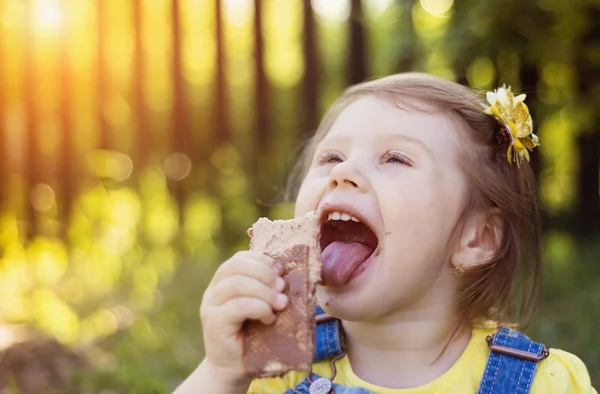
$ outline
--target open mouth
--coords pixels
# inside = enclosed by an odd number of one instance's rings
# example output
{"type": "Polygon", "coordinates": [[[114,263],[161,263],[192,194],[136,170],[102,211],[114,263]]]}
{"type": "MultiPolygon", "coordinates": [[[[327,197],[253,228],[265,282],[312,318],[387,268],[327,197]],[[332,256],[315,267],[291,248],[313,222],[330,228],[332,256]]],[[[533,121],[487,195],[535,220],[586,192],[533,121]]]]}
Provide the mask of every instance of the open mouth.
{"type": "Polygon", "coordinates": [[[377,236],[371,227],[358,214],[339,210],[324,210],[321,217],[321,235],[320,242],[323,264],[323,285],[331,287],[341,286],[354,276],[362,271],[366,262],[370,261],[373,256],[378,254],[379,241],[377,236]]]}

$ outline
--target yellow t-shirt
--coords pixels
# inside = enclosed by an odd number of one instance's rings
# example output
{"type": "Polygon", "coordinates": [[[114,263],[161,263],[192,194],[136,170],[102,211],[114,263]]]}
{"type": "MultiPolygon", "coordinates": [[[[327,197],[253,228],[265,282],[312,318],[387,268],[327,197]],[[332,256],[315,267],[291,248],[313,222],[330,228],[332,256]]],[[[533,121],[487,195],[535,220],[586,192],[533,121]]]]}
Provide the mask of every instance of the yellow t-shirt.
{"type": "MultiPolygon", "coordinates": [[[[465,351],[453,366],[441,376],[426,384],[418,387],[406,389],[390,389],[377,386],[364,381],[353,373],[348,357],[344,357],[336,362],[336,367],[338,372],[334,382],[347,386],[355,386],[362,387],[381,394],[434,394],[438,393],[455,394],[476,393],[485,367],[489,352],[485,337],[493,331],[488,331],[475,329],[465,351]]],[[[556,349],[550,349],[549,358],[539,362],[530,394],[597,394],[596,390],[592,388],[589,375],[583,362],[575,355],[556,349]]],[[[258,379],[251,384],[248,394],[281,394],[286,390],[295,386],[305,378],[307,372],[299,372],[293,371],[280,378],[258,379]]],[[[313,364],[313,371],[318,375],[327,377],[331,376],[331,368],[329,360],[313,364]]]]}

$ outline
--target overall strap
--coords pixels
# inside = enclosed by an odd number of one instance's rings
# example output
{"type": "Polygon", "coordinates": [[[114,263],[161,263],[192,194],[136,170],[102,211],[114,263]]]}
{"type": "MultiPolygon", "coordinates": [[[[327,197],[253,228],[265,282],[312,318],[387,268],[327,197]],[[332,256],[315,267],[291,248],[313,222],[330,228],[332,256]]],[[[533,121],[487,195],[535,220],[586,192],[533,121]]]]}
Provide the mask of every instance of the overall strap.
{"type": "Polygon", "coordinates": [[[341,324],[339,320],[325,313],[321,307],[317,305],[316,308],[316,322],[314,362],[330,359],[340,355],[344,353],[343,346],[343,336],[341,324]]]}
{"type": "Polygon", "coordinates": [[[332,392],[343,394],[347,393],[358,394],[374,394],[365,389],[351,388],[332,383],[336,373],[335,361],[344,356],[343,341],[343,334],[341,324],[339,320],[325,313],[321,307],[317,305],[315,317],[316,322],[315,339],[315,348],[313,362],[326,360],[330,360],[333,374],[330,378],[320,376],[312,372],[312,366],[309,371],[306,378],[293,388],[286,390],[283,394],[323,394],[332,392]]]}
{"type": "Polygon", "coordinates": [[[525,335],[506,327],[501,327],[497,333],[486,338],[490,352],[484,372],[477,394],[525,394],[529,393],[538,362],[548,357],[549,351],[545,345],[531,340],[525,335]]]}

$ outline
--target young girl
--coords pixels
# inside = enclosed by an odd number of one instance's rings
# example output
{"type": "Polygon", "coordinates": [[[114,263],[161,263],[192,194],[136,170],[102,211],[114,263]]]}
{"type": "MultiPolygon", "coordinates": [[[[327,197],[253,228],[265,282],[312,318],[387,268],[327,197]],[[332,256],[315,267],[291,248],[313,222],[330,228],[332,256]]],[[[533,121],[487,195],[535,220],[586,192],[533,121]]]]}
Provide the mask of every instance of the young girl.
{"type": "Polygon", "coordinates": [[[206,358],[175,393],[245,394],[294,393],[376,393],[393,394],[449,393],[462,394],[555,393],[594,394],[585,365],[576,356],[557,349],[550,349],[505,326],[529,310],[540,272],[539,228],[533,175],[529,165],[529,151],[539,145],[523,95],[515,97],[506,87],[487,94],[487,103],[467,87],[428,75],[411,73],[392,76],[350,87],[331,108],[306,150],[297,172],[301,184],[296,197],[295,216],[314,210],[321,212],[324,232],[337,221],[353,216],[368,228],[370,242],[349,243],[330,234],[323,245],[323,280],[316,293],[323,311],[333,317],[317,326],[317,349],[311,375],[304,371],[290,372],[282,378],[251,380],[244,375],[240,329],[246,319],[257,319],[268,324],[287,303],[279,269],[270,258],[257,252],[241,251],[220,266],[206,292],[201,306],[206,358]]]}

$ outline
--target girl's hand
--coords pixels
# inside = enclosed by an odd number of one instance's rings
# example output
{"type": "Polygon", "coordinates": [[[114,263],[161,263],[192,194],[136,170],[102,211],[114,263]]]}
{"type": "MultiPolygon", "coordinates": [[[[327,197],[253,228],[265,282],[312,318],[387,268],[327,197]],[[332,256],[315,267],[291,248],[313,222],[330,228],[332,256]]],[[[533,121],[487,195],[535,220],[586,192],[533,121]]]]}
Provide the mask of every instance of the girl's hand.
{"type": "Polygon", "coordinates": [[[275,311],[285,308],[288,302],[287,296],[282,293],[286,282],[279,276],[283,268],[271,258],[259,252],[249,251],[241,251],[222,264],[215,274],[204,295],[200,309],[201,318],[203,325],[204,341],[206,354],[205,367],[209,369],[216,379],[235,385],[251,381],[245,374],[242,357],[243,341],[240,331],[244,322],[249,319],[259,320],[265,324],[272,324],[275,320],[275,311]]]}

